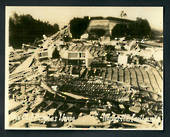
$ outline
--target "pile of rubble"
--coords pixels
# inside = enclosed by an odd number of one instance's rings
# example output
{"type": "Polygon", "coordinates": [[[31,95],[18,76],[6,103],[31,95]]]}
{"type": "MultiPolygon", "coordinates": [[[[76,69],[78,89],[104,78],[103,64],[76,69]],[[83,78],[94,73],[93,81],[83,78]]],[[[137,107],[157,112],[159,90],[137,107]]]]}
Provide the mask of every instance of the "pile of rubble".
{"type": "MultiPolygon", "coordinates": [[[[9,111],[10,123],[11,127],[63,127],[67,128],[76,127],[87,127],[83,123],[79,122],[80,118],[92,117],[99,120],[98,124],[88,123],[90,127],[106,128],[123,127],[132,127],[134,123],[134,128],[137,127],[134,119],[137,117],[143,119],[151,117],[161,118],[160,119],[158,126],[162,120],[162,99],[160,95],[147,91],[143,91],[134,88],[130,86],[126,86],[118,83],[110,83],[106,81],[85,80],[85,79],[74,78],[69,75],[62,75],[57,76],[55,71],[54,76],[51,70],[50,72],[50,76],[48,76],[49,71],[45,68],[41,67],[41,73],[40,70],[40,66],[33,66],[26,70],[26,69],[21,72],[14,74],[10,74],[9,96],[10,100],[9,106],[12,107],[9,111]],[[119,117],[117,120],[117,124],[112,124],[115,123],[115,116],[117,115],[121,116],[126,114],[132,122],[126,121],[126,117],[121,118],[123,122],[120,122],[119,117]],[[96,113],[94,116],[90,114],[94,112],[96,113]],[[123,124],[124,122],[127,124],[123,124]]],[[[150,124],[151,120],[148,122],[148,118],[145,123],[150,124]]],[[[144,121],[138,120],[140,124],[144,121]]]]}
{"type": "MultiPolygon", "coordinates": [[[[162,126],[162,118],[163,120],[162,111],[162,94],[148,90],[133,86],[124,82],[107,80],[106,77],[106,68],[98,74],[95,72],[98,76],[98,77],[90,73],[90,71],[83,67],[81,67],[80,75],[77,79],[70,74],[71,66],[65,66],[60,58],[56,59],[49,58],[46,60],[40,58],[41,47],[48,46],[49,42],[55,45],[52,40],[62,36],[58,33],[49,39],[48,39],[38,48],[28,52],[22,51],[23,52],[15,51],[10,52],[9,65],[9,81],[8,94],[9,98],[8,111],[9,115],[8,118],[10,127],[19,128],[39,128],[43,127],[70,128],[142,128],[142,124],[146,128],[158,128],[162,126]]],[[[133,77],[128,76],[131,81],[133,77]]],[[[122,78],[118,77],[119,81],[122,78]]],[[[120,75],[119,73],[115,75],[120,75]]]]}

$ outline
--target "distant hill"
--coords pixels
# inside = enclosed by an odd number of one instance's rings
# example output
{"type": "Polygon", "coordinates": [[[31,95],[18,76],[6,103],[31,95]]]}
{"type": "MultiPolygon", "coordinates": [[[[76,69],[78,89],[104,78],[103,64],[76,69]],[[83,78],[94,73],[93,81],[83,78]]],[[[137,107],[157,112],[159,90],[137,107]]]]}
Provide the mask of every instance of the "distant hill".
{"type": "Polygon", "coordinates": [[[113,17],[90,17],[90,20],[103,20],[101,19],[106,20],[114,21],[121,22],[134,22],[136,20],[131,20],[123,18],[113,17]]]}

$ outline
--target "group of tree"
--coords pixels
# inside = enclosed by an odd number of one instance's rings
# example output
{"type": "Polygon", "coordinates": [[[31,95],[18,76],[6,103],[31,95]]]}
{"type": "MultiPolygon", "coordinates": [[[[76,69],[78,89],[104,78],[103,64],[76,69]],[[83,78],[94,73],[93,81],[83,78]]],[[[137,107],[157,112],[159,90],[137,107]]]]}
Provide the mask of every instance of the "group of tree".
{"type": "MultiPolygon", "coordinates": [[[[112,38],[119,37],[126,37],[131,39],[132,38],[151,38],[153,35],[149,22],[145,19],[139,18],[136,19],[136,21],[131,21],[126,19],[122,19],[122,18],[118,21],[123,22],[118,24],[112,29],[112,33],[111,36],[112,38]]],[[[77,38],[79,39],[83,33],[85,33],[88,27],[89,23],[91,20],[100,19],[104,19],[103,17],[91,17],[90,19],[87,17],[83,17],[85,18],[73,18],[70,22],[70,31],[72,34],[72,38],[77,38]]],[[[89,34],[89,39],[97,39],[106,34],[106,32],[104,28],[103,29],[99,29],[95,28],[97,29],[93,29],[88,32],[89,34]]],[[[109,17],[105,19],[113,20],[117,20],[119,19],[113,17],[109,17]]]]}
{"type": "Polygon", "coordinates": [[[56,24],[52,25],[47,22],[45,22],[35,19],[30,15],[29,14],[25,15],[19,15],[15,13],[12,17],[9,18],[9,44],[15,48],[22,48],[22,44],[33,44],[37,39],[41,39],[44,34],[47,36],[48,36],[57,32],[58,30],[59,32],[59,28],[58,24],[56,24]]]}
{"type": "Polygon", "coordinates": [[[124,23],[117,24],[112,30],[112,36],[113,38],[118,37],[122,37],[137,38],[152,38],[152,32],[149,22],[145,19],[137,18],[136,21],[131,22],[127,23],[124,22],[124,23]]]}

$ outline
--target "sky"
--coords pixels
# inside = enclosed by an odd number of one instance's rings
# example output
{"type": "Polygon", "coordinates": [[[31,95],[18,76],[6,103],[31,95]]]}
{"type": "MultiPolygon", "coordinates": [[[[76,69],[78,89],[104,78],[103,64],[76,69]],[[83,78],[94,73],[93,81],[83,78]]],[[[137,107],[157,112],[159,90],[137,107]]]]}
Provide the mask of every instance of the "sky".
{"type": "Polygon", "coordinates": [[[142,19],[146,19],[149,21],[150,25],[153,29],[161,30],[162,32],[163,28],[163,7],[112,7],[114,6],[106,7],[90,7],[92,6],[84,7],[70,7],[54,6],[56,7],[48,6],[43,7],[37,6],[32,7],[30,6],[7,6],[6,9],[6,16],[7,18],[11,16],[15,13],[20,14],[18,15],[24,14],[28,14],[32,15],[33,18],[42,20],[43,21],[47,21],[51,24],[53,24],[57,23],[60,27],[61,28],[65,25],[67,25],[71,19],[75,17],[94,16],[101,16],[106,17],[110,16],[115,17],[120,17],[121,10],[122,11],[124,11],[127,15],[126,19],[136,20],[137,17],[144,18],[142,19]]]}

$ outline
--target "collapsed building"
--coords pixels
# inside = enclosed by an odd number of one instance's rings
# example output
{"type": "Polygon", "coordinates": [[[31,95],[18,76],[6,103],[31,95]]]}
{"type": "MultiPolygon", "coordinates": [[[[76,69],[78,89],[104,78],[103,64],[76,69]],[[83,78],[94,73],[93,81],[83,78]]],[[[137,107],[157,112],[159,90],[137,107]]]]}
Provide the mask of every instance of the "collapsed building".
{"type": "Polygon", "coordinates": [[[90,65],[94,57],[87,51],[89,50],[78,50],[80,51],[73,50],[75,51],[71,50],[73,51],[69,50],[65,50],[60,52],[61,56],[61,57],[67,66],[68,65],[73,65],[84,66],[88,68],[90,65]]]}
{"type": "Polygon", "coordinates": [[[155,52],[155,47],[152,47],[149,53],[152,56],[148,57],[145,53],[145,49],[140,48],[141,43],[137,43],[136,40],[130,41],[117,40],[108,42],[112,45],[106,45],[96,41],[74,41],[64,42],[63,38],[69,34],[68,28],[64,28],[64,29],[50,37],[45,37],[37,48],[25,51],[23,49],[19,51],[14,50],[10,52],[9,61],[9,83],[8,91],[9,103],[8,108],[9,118],[9,126],[16,128],[32,128],[36,127],[71,128],[127,128],[148,128],[152,129],[162,127],[162,104],[163,82],[162,62],[162,58],[155,56],[161,51],[162,47],[157,48],[157,53],[155,52]],[[54,52],[56,49],[59,53],[58,58],[53,58],[54,52]],[[87,120],[92,120],[88,123],[82,121],[87,120]],[[23,118],[29,116],[33,119],[23,118]],[[159,63],[161,67],[156,67],[159,63]],[[77,77],[73,76],[77,73],[77,77]]]}

